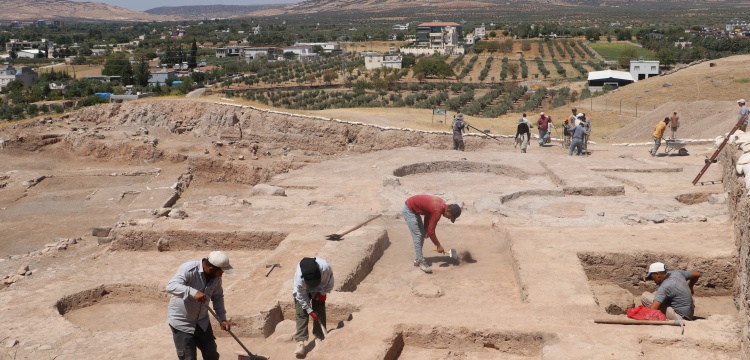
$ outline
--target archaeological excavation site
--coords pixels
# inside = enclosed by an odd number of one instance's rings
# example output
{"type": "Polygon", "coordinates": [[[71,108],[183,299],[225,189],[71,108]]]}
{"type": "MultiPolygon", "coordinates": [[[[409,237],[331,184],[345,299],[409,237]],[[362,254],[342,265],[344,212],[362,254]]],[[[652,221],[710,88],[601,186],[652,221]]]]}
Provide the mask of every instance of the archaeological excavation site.
{"type": "MultiPolygon", "coordinates": [[[[299,115],[220,102],[174,99],[99,105],[56,117],[0,125],[0,275],[1,359],[177,359],[167,319],[167,284],[183,262],[204,258],[213,250],[225,251],[236,271],[223,276],[225,303],[233,333],[254,353],[273,359],[295,359],[295,314],[292,287],[295,268],[303,257],[325,258],[334,270],[335,286],[327,301],[328,339],[307,342],[307,359],[419,360],[438,359],[749,359],[750,263],[750,200],[742,170],[750,160],[741,156],[750,136],[737,133],[701,179],[712,181],[695,187],[691,182],[717,147],[712,140],[690,142],[690,154],[649,156],[646,144],[589,143],[589,156],[571,156],[557,143],[519,153],[510,134],[466,135],[466,151],[453,151],[451,133],[392,127],[318,116],[299,115]],[[643,278],[652,262],[663,262],[671,269],[693,269],[702,275],[694,287],[695,319],[679,326],[596,324],[595,319],[626,319],[626,310],[640,304],[643,291],[655,292],[658,285],[643,278]],[[457,249],[458,259],[435,252],[428,238],[423,252],[434,273],[428,275],[415,266],[412,239],[401,211],[406,199],[417,194],[434,195],[461,206],[462,214],[454,223],[442,218],[436,232],[444,248],[457,249]],[[326,240],[378,215],[376,219],[336,240],[326,240]]],[[[245,350],[211,319],[222,359],[234,359],[245,350]]]]}

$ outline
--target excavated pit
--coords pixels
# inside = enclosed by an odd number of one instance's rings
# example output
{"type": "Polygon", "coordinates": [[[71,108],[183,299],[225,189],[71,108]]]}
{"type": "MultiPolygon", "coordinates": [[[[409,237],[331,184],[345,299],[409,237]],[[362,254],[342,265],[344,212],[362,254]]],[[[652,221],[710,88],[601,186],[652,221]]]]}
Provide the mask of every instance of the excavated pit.
{"type": "Polygon", "coordinates": [[[508,331],[474,330],[462,327],[450,327],[419,325],[398,325],[390,346],[383,360],[410,359],[520,359],[538,359],[542,357],[542,349],[545,343],[555,339],[555,335],[539,332],[514,332],[508,331]]]}
{"type": "Polygon", "coordinates": [[[730,339],[717,337],[710,340],[704,340],[684,339],[681,337],[662,338],[656,337],[645,337],[639,339],[643,353],[643,360],[682,359],[723,360],[732,360],[741,358],[740,354],[740,344],[730,339]]]}
{"type": "MultiPolygon", "coordinates": [[[[295,321],[295,309],[293,301],[287,302],[279,302],[272,307],[257,314],[252,316],[233,316],[231,321],[234,333],[239,336],[256,338],[260,337],[267,338],[273,335],[278,324],[285,320],[290,320],[295,321]]],[[[326,305],[327,326],[328,330],[344,328],[346,322],[353,320],[353,314],[360,310],[357,306],[348,304],[338,304],[327,302],[326,305]]],[[[223,332],[214,332],[218,336],[230,336],[223,332]]]]}
{"type": "Polygon", "coordinates": [[[190,230],[170,230],[162,231],[122,228],[115,233],[111,247],[112,250],[138,251],[169,251],[192,250],[273,250],[287,237],[287,233],[268,231],[212,231],[190,230]]]}
{"type": "Polygon", "coordinates": [[[512,166],[482,163],[466,161],[437,161],[435,162],[428,162],[406,165],[398,168],[393,171],[393,176],[401,177],[418,174],[459,172],[464,173],[485,173],[513,177],[522,180],[528,179],[530,174],[518,168],[512,166]]]}
{"type": "Polygon", "coordinates": [[[692,205],[706,202],[713,193],[703,192],[696,192],[694,193],[688,193],[679,195],[675,197],[676,200],[684,204],[688,205],[692,205]]]}
{"type": "Polygon", "coordinates": [[[148,286],[133,284],[108,284],[69,295],[57,301],[55,306],[59,314],[75,325],[95,331],[131,331],[164,323],[164,311],[168,297],[165,291],[155,286],[148,286]]]}
{"type": "Polygon", "coordinates": [[[658,253],[638,253],[634,254],[616,253],[597,253],[585,252],[577,254],[591,285],[595,300],[602,310],[608,314],[619,315],[625,314],[627,309],[640,304],[640,296],[644,291],[654,292],[658,287],[654,282],[644,280],[645,272],[649,264],[659,261],[667,264],[668,269],[683,269],[700,271],[701,277],[695,286],[696,316],[704,317],[713,314],[730,314],[735,312],[732,299],[736,278],[736,257],[701,258],[692,256],[658,253]]]}

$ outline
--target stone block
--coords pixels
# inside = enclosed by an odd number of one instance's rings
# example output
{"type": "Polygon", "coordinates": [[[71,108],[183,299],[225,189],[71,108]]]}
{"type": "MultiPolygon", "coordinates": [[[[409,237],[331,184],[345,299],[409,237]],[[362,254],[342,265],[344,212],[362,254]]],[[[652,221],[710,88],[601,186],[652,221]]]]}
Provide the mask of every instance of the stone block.
{"type": "Polygon", "coordinates": [[[92,229],[92,236],[99,237],[105,237],[109,236],[109,234],[112,228],[110,227],[97,227],[92,229]]]}
{"type": "Polygon", "coordinates": [[[283,188],[266,184],[258,184],[253,187],[251,194],[253,196],[286,196],[285,191],[283,188]]]}
{"type": "Polygon", "coordinates": [[[98,240],[98,244],[101,245],[107,244],[112,242],[113,240],[113,238],[111,237],[99,237],[98,240]]]}

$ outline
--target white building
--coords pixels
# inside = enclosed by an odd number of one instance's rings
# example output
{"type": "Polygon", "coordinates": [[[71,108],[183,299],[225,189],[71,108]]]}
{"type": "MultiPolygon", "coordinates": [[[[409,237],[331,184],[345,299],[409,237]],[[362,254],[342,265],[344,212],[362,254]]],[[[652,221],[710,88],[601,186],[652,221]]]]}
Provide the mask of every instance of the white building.
{"type": "Polygon", "coordinates": [[[312,46],[308,45],[302,45],[300,46],[289,46],[283,48],[283,54],[290,53],[294,53],[299,60],[307,62],[320,60],[320,55],[314,52],[312,46]]]}
{"type": "Polygon", "coordinates": [[[250,61],[261,58],[264,58],[272,60],[282,55],[282,51],[280,48],[272,47],[245,47],[242,52],[245,60],[249,62],[250,61]]]}
{"type": "Polygon", "coordinates": [[[313,47],[315,46],[319,46],[321,47],[323,52],[326,53],[336,53],[340,52],[340,47],[338,43],[334,42],[317,42],[305,43],[299,42],[294,44],[294,46],[309,46],[313,47]]]}
{"type": "Polygon", "coordinates": [[[384,67],[387,68],[401,69],[402,65],[402,55],[398,53],[393,53],[385,54],[374,52],[369,52],[364,55],[365,63],[365,68],[368,70],[376,69],[384,67]]]}
{"type": "Polygon", "coordinates": [[[462,25],[451,22],[431,22],[417,25],[416,39],[411,47],[403,47],[399,50],[403,53],[408,53],[418,55],[429,55],[436,53],[443,55],[455,55],[464,53],[464,48],[459,45],[459,39],[462,39],[462,25]]]}
{"type": "Polygon", "coordinates": [[[230,56],[240,56],[242,53],[243,47],[241,46],[228,46],[224,47],[216,48],[215,53],[216,57],[218,58],[222,58],[230,56]]]}
{"type": "Polygon", "coordinates": [[[482,38],[486,36],[486,28],[484,23],[482,23],[481,26],[478,27],[474,29],[474,36],[477,37],[482,38]]]}
{"type": "Polygon", "coordinates": [[[635,81],[633,77],[629,72],[610,70],[604,70],[602,71],[594,71],[588,73],[588,86],[591,92],[596,92],[601,91],[605,85],[613,89],[633,83],[635,81]]]}
{"type": "Polygon", "coordinates": [[[659,75],[659,61],[631,60],[630,65],[630,73],[632,77],[635,81],[642,80],[649,78],[649,77],[659,75]]]}

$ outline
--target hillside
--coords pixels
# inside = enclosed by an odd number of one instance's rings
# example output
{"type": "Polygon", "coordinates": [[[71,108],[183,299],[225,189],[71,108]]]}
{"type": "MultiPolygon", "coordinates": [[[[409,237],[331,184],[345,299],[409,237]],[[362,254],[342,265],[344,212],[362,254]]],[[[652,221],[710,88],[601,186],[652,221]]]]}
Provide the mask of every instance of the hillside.
{"type": "Polygon", "coordinates": [[[158,7],[144,11],[149,14],[171,17],[177,19],[194,19],[233,18],[246,13],[275,9],[281,9],[288,4],[266,4],[264,5],[207,5],[185,6],[170,6],[158,7]]]}
{"type": "Polygon", "coordinates": [[[164,16],[148,14],[98,2],[76,2],[65,0],[0,0],[0,20],[7,21],[25,21],[43,19],[54,20],[52,19],[94,21],[165,21],[173,19],[164,16]]]}

